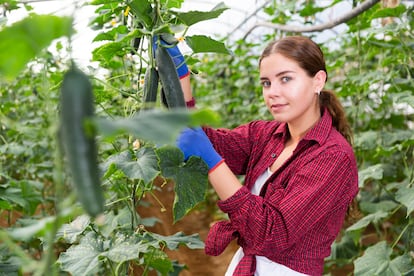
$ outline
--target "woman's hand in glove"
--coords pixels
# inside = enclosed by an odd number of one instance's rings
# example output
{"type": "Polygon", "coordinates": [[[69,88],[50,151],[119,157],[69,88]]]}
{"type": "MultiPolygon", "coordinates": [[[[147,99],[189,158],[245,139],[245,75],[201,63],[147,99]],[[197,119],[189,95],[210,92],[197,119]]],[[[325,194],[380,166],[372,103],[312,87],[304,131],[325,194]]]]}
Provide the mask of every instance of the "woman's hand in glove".
{"type": "Polygon", "coordinates": [[[185,59],[178,47],[179,46],[170,44],[163,39],[162,36],[154,36],[153,43],[153,50],[155,54],[157,48],[160,44],[164,46],[175,64],[177,73],[180,79],[184,78],[190,74],[187,64],[185,63],[185,59]]]}
{"type": "Polygon", "coordinates": [[[191,156],[197,156],[204,160],[204,162],[208,165],[209,173],[213,171],[217,166],[224,162],[224,159],[217,153],[209,139],[205,133],[199,126],[198,128],[187,128],[182,131],[179,136],[177,140],[177,145],[184,154],[185,161],[191,156]]]}

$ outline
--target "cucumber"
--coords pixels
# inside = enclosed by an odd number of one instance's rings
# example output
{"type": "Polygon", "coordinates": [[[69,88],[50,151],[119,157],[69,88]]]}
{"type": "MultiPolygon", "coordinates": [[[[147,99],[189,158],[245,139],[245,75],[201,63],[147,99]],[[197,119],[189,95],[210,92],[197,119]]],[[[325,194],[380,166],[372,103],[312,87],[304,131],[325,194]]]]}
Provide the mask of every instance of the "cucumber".
{"type": "Polygon", "coordinates": [[[144,103],[151,103],[152,106],[154,106],[157,98],[158,88],[159,79],[157,70],[155,68],[151,67],[152,68],[147,69],[144,80],[144,89],[143,98],[144,103]]]}
{"type": "Polygon", "coordinates": [[[159,44],[156,50],[156,61],[158,68],[159,78],[162,85],[163,90],[168,108],[175,108],[186,107],[183,93],[181,85],[176,69],[175,65],[166,48],[159,44]]]}
{"type": "Polygon", "coordinates": [[[94,135],[90,129],[85,127],[85,122],[94,116],[94,99],[92,90],[92,86],[87,76],[73,65],[64,75],[63,82],[61,86],[60,103],[60,138],[76,191],[78,199],[86,212],[93,218],[104,212],[104,198],[100,180],[99,169],[97,159],[97,147],[94,135]]]}

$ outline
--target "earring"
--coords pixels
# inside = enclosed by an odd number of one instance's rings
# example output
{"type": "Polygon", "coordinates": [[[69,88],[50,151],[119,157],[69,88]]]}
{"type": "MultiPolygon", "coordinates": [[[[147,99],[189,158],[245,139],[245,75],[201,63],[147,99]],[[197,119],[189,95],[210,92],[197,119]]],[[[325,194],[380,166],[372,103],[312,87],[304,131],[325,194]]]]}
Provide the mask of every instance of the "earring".
{"type": "Polygon", "coordinates": [[[319,90],[317,90],[316,93],[318,96],[320,95],[321,91],[319,90]]]}

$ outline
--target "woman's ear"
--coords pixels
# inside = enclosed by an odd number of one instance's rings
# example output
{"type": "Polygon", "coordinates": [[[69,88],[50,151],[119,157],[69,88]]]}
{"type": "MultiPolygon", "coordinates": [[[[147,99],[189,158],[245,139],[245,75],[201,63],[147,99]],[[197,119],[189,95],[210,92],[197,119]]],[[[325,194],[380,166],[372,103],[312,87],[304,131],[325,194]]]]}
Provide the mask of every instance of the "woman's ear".
{"type": "Polygon", "coordinates": [[[325,71],[321,70],[320,70],[315,74],[314,79],[314,87],[315,91],[321,91],[323,88],[326,82],[327,75],[325,71]]]}

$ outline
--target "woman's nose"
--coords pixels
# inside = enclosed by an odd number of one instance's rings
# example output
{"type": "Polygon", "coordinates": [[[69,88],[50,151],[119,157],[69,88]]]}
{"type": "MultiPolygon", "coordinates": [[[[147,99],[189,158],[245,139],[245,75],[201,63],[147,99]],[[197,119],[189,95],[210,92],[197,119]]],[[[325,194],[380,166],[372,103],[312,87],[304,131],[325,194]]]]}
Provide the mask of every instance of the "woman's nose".
{"type": "Polygon", "coordinates": [[[263,89],[264,94],[270,97],[274,96],[278,96],[280,95],[279,88],[275,85],[274,84],[270,84],[269,86],[263,89]]]}

